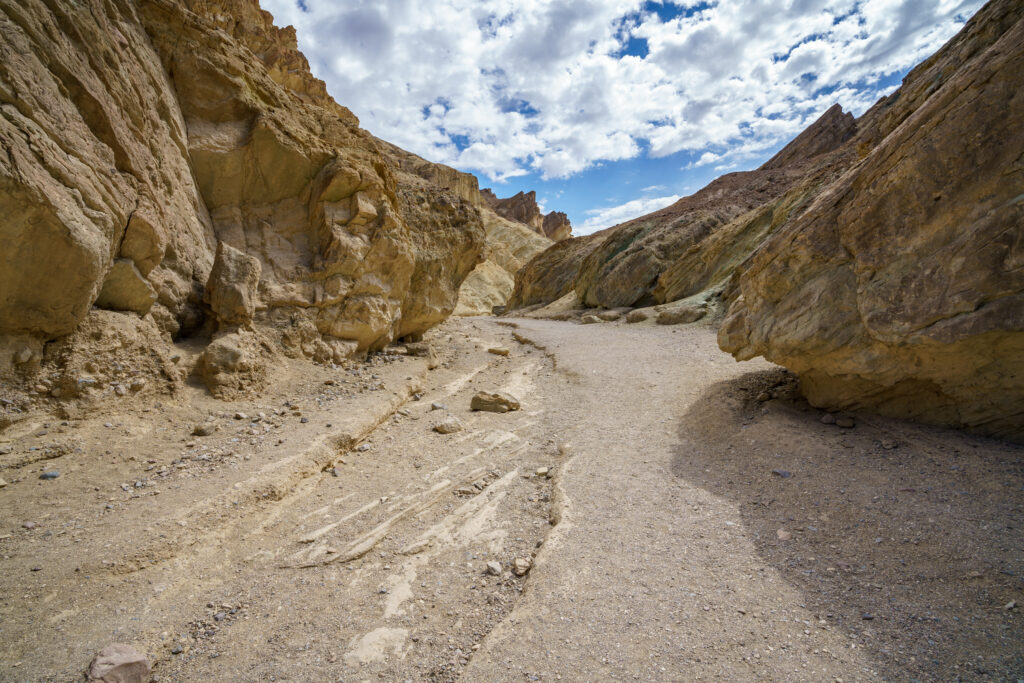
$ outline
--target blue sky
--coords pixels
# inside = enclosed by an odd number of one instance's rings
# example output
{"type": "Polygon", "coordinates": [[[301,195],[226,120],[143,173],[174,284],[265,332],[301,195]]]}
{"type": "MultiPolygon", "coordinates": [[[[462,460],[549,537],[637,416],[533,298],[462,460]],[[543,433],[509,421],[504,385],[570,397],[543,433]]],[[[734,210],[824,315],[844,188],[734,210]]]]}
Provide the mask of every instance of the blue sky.
{"type": "Polygon", "coordinates": [[[983,3],[978,0],[818,0],[662,2],[626,0],[260,0],[279,25],[295,25],[300,47],[335,99],[352,110],[370,132],[422,156],[473,173],[502,197],[533,188],[544,209],[566,211],[577,234],[584,234],[666,206],[726,172],[756,167],[837,101],[857,116],[897,85],[908,69],[941,47],[983,3]]]}

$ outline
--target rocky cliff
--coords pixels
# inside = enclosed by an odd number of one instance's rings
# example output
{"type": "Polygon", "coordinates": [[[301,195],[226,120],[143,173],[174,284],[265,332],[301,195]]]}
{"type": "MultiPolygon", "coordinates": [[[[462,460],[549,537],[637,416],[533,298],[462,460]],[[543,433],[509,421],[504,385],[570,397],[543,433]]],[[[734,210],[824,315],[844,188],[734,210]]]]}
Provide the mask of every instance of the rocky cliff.
{"type": "Polygon", "coordinates": [[[526,225],[539,234],[545,236],[554,241],[560,241],[571,237],[571,224],[566,214],[561,212],[551,212],[547,214],[542,214],[536,200],[536,191],[525,192],[519,192],[514,196],[502,199],[497,197],[488,187],[480,191],[485,204],[505,219],[526,225]]]}
{"type": "Polygon", "coordinates": [[[666,208],[593,235],[571,240],[550,249],[522,272],[510,305],[517,307],[552,302],[574,289],[583,305],[610,308],[663,303],[725,286],[735,267],[742,262],[773,228],[793,212],[801,209],[811,197],[856,159],[855,153],[842,145],[854,128],[853,117],[835,106],[759,170],[725,175],[692,196],[686,197],[666,208]]]}
{"type": "Polygon", "coordinates": [[[835,409],[867,409],[1006,436],[1024,437],[1024,282],[1021,278],[1024,181],[1020,129],[1024,113],[1024,101],[1019,94],[1024,56],[1024,6],[1017,0],[991,1],[954,39],[909,74],[898,91],[884,98],[857,120],[836,105],[758,170],[726,175],[672,206],[589,237],[562,242],[537,257],[520,272],[510,305],[517,307],[549,303],[575,291],[582,305],[604,307],[640,306],[697,297],[729,308],[719,337],[721,346],[741,360],[761,355],[796,371],[812,404],[835,409]]]}
{"type": "Polygon", "coordinates": [[[143,0],[139,2],[0,0],[0,145],[0,248],[0,375],[38,392],[64,398],[113,392],[122,373],[159,374],[161,384],[174,384],[188,371],[167,362],[161,354],[172,337],[213,338],[195,369],[215,391],[226,392],[257,386],[264,357],[280,352],[331,362],[403,337],[416,337],[452,313],[462,281],[479,262],[485,239],[480,213],[458,183],[441,186],[441,178],[409,173],[391,149],[361,129],[352,113],[332,101],[297,49],[293,30],[277,28],[254,0],[143,0]],[[124,338],[106,350],[110,357],[86,359],[86,350],[109,329],[124,338]],[[119,345],[139,348],[139,356],[113,360],[119,345]]]}
{"type": "Polygon", "coordinates": [[[1024,120],[1024,6],[1018,2],[992,2],[980,11],[954,40],[908,75],[901,89],[865,114],[863,129],[852,142],[865,157],[837,182],[828,187],[802,215],[788,222],[767,239],[737,278],[737,294],[719,334],[720,346],[741,359],[762,355],[799,373],[804,393],[814,405],[852,409],[869,408],[890,415],[974,428],[991,434],[1024,438],[1024,145],[1020,133],[1024,120]]]}

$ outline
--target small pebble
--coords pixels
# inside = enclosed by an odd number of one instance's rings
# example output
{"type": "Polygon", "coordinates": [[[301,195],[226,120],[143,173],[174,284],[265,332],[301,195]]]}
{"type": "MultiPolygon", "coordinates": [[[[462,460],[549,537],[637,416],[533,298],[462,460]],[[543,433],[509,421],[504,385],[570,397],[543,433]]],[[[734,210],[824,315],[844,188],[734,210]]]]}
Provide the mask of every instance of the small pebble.
{"type": "Polygon", "coordinates": [[[31,521],[27,521],[22,524],[23,529],[31,530],[36,528],[36,523],[31,521]]]}
{"type": "Polygon", "coordinates": [[[788,471],[780,469],[773,469],[771,473],[784,479],[792,478],[792,474],[788,471]]]}
{"type": "Polygon", "coordinates": [[[48,471],[41,474],[38,478],[45,480],[50,480],[58,478],[60,476],[60,472],[56,470],[48,471]]]}
{"type": "Polygon", "coordinates": [[[307,417],[303,417],[300,419],[300,423],[305,424],[309,422],[309,420],[307,417]]]}
{"type": "Polygon", "coordinates": [[[502,566],[499,562],[495,561],[488,561],[486,567],[487,565],[487,573],[491,575],[497,576],[502,573],[502,566]]]}
{"type": "Polygon", "coordinates": [[[842,417],[836,418],[835,423],[838,427],[849,429],[855,427],[855,422],[852,417],[842,417]]]}
{"type": "Polygon", "coordinates": [[[836,424],[836,418],[833,414],[826,413],[820,419],[820,423],[828,425],[836,424]]]}

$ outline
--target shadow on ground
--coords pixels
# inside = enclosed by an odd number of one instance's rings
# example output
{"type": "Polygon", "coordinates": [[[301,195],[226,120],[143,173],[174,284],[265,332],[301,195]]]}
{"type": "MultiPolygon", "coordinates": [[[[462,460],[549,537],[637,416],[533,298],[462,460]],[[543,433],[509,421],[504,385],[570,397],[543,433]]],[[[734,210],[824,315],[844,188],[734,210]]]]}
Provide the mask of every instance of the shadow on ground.
{"type": "Polygon", "coordinates": [[[712,387],[681,420],[680,445],[673,459],[673,474],[737,505],[748,533],[766,564],[776,570],[805,597],[807,607],[873,655],[884,677],[893,680],[1017,680],[1024,672],[1024,613],[1009,603],[1024,604],[1024,446],[868,415],[855,415],[856,427],[848,429],[820,422],[823,414],[800,399],[796,380],[783,370],[753,373],[712,387]]]}

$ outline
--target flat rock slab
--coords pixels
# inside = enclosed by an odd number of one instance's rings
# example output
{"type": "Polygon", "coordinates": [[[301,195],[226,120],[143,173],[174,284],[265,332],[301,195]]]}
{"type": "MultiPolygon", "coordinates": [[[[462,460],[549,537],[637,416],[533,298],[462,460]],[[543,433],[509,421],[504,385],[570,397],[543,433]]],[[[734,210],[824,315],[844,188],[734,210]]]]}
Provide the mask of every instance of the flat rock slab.
{"type": "Polygon", "coordinates": [[[150,680],[151,669],[147,658],[130,645],[115,643],[105,647],[98,652],[90,665],[86,680],[90,682],[117,683],[143,683],[150,680]]]}

